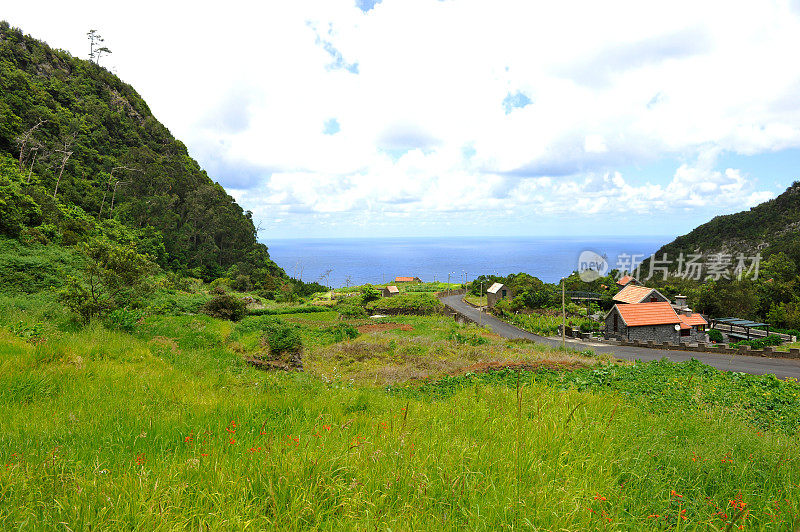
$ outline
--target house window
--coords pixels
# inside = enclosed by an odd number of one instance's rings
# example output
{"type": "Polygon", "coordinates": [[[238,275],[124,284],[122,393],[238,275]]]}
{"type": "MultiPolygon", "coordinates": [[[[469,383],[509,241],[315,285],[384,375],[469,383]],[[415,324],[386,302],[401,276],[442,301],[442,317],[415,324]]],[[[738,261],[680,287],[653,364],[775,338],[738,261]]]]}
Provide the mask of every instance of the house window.
{"type": "Polygon", "coordinates": [[[504,288],[502,291],[502,298],[506,298],[507,294],[507,292],[504,288]]]}
{"type": "Polygon", "coordinates": [[[656,296],[652,296],[650,299],[650,302],[658,302],[658,300],[656,296]]]}
{"type": "Polygon", "coordinates": [[[613,329],[615,332],[618,331],[618,315],[615,313],[613,317],[613,329]]]}
{"type": "Polygon", "coordinates": [[[690,334],[690,329],[681,329],[680,332],[680,336],[689,336],[690,334]]]}

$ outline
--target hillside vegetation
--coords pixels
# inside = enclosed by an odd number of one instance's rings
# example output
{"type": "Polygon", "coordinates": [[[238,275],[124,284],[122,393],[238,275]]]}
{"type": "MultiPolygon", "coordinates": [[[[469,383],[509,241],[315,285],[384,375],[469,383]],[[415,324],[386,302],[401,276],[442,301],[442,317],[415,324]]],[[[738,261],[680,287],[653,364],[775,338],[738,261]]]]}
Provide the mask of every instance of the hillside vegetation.
{"type": "Polygon", "coordinates": [[[759,251],[766,256],[783,252],[797,264],[800,264],[800,182],[795,182],[784,192],[774,199],[767,201],[748,210],[728,215],[717,216],[710,221],[699,226],[687,234],[679,237],[656,252],[658,258],[664,253],[674,257],[681,252],[686,254],[693,253],[697,250],[707,253],[736,253],[754,254],[759,251]]]}
{"type": "Polygon", "coordinates": [[[260,276],[284,274],[270,259],[266,247],[256,241],[256,231],[250,215],[188,155],[187,149],[155,118],[136,90],[97,64],[71,56],[0,22],[0,234],[28,237],[70,245],[86,238],[88,220],[100,224],[113,218],[150,239],[159,240],[164,252],[155,257],[161,266],[177,270],[193,270],[193,274],[210,280],[222,276],[232,265],[247,273],[260,268],[260,276]]]}

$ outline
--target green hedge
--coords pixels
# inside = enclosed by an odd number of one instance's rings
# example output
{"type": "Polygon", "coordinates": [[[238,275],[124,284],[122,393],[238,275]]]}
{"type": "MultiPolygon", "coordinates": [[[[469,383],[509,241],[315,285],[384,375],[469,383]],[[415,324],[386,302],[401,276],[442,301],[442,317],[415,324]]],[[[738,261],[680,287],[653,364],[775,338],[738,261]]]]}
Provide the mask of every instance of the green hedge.
{"type": "Polygon", "coordinates": [[[336,309],[333,309],[328,307],[320,306],[306,305],[308,306],[289,307],[273,309],[251,309],[247,311],[247,314],[251,316],[267,316],[291,314],[322,312],[328,312],[336,309]]]}
{"type": "Polygon", "coordinates": [[[406,293],[396,296],[385,298],[370,302],[366,305],[366,309],[371,311],[394,310],[402,310],[425,313],[438,313],[444,308],[443,304],[431,293],[423,292],[417,293],[406,293]]]}

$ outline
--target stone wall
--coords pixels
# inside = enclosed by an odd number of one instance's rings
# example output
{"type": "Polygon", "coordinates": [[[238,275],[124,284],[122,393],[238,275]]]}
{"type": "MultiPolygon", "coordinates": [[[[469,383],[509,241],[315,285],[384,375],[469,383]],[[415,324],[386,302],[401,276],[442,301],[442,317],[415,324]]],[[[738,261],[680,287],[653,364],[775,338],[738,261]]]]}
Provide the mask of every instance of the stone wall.
{"type": "Polygon", "coordinates": [[[708,344],[703,341],[691,346],[689,342],[672,343],[674,342],[665,342],[659,343],[652,341],[619,339],[608,342],[616,345],[688,351],[736,355],[760,356],[764,357],[800,359],[800,348],[791,348],[786,351],[781,351],[777,350],[773,347],[765,347],[764,349],[754,350],[747,346],[743,346],[736,348],[732,348],[727,344],[708,344]]]}

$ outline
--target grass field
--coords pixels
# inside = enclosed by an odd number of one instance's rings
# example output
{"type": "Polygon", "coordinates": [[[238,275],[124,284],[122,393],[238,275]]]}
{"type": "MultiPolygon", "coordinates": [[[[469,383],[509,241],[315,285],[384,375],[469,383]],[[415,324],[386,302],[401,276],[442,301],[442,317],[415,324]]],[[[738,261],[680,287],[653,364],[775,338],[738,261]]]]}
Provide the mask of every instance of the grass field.
{"type": "Polygon", "coordinates": [[[800,446],[797,439],[798,384],[720,372],[699,364],[619,366],[591,354],[552,351],[524,342],[509,342],[472,327],[458,327],[441,316],[353,320],[360,336],[342,342],[331,336],[331,326],[341,322],[336,311],[251,317],[237,324],[199,315],[151,314],[127,334],[98,322],[79,327],[48,295],[0,299],[0,529],[170,529],[477,530],[515,529],[550,530],[793,530],[800,526],[800,446]],[[296,325],[303,338],[305,372],[264,372],[246,364],[243,356],[261,351],[258,330],[264,319],[296,325]],[[521,363],[525,371],[482,372],[492,364],[521,363]]]}

